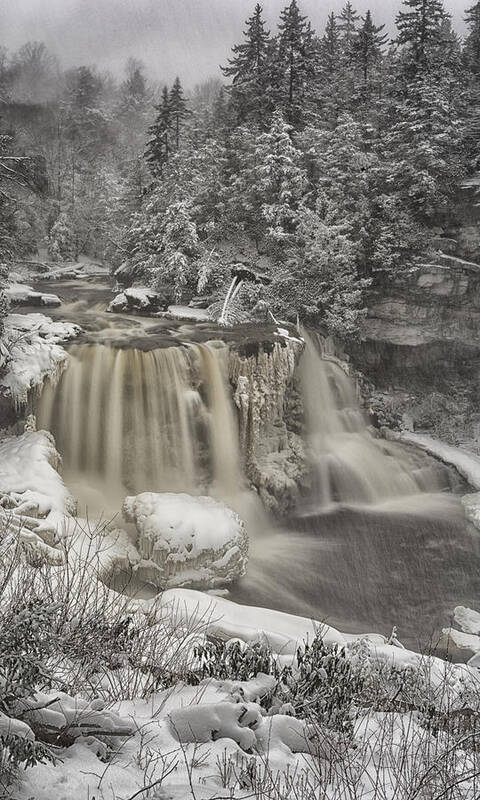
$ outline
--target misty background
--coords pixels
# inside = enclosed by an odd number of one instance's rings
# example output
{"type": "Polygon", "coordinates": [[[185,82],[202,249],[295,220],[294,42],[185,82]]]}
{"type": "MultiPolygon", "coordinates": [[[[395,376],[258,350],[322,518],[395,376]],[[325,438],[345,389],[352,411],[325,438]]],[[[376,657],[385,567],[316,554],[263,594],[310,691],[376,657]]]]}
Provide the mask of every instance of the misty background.
{"type": "MultiPolygon", "coordinates": [[[[12,52],[29,40],[43,41],[65,67],[80,64],[95,64],[101,69],[111,70],[117,76],[121,74],[127,58],[133,56],[144,61],[152,78],[162,81],[170,81],[178,74],[187,88],[212,76],[218,77],[218,65],[226,62],[232,45],[239,41],[245,20],[255,6],[255,0],[47,0],[19,0],[13,4],[8,0],[0,0],[0,22],[3,46],[12,52]]],[[[393,20],[402,3],[382,0],[358,0],[354,5],[360,13],[371,10],[378,24],[385,23],[390,33],[394,31],[393,20]]],[[[317,32],[322,32],[329,12],[341,10],[344,0],[300,0],[303,13],[308,14],[317,32]]],[[[446,0],[445,7],[452,15],[455,28],[461,35],[464,31],[464,9],[472,4],[472,0],[446,0]]],[[[273,30],[286,0],[263,0],[264,14],[273,30]]]]}

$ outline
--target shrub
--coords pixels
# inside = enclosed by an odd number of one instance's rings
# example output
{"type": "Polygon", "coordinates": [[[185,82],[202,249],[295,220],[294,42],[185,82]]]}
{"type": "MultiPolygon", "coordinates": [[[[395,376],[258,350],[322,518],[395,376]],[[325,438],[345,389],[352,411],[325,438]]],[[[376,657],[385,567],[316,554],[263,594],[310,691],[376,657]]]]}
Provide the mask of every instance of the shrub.
{"type": "MultiPolygon", "coordinates": [[[[55,652],[56,639],[52,632],[52,623],[55,607],[45,605],[40,599],[33,599],[17,608],[10,608],[0,618],[0,710],[8,718],[14,719],[18,713],[18,702],[34,696],[39,684],[48,684],[50,680],[47,664],[48,658],[55,652]]],[[[53,753],[46,745],[24,737],[13,734],[1,736],[2,750],[2,760],[15,766],[22,763],[27,767],[43,761],[54,761],[53,753]]]]}

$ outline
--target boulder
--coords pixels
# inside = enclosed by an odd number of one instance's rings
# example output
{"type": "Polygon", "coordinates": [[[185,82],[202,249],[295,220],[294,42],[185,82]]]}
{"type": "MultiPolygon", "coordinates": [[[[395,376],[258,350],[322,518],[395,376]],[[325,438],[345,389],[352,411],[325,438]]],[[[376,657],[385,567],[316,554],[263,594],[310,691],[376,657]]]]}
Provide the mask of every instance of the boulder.
{"type": "Polygon", "coordinates": [[[195,497],[184,493],[147,493],[125,498],[123,514],[126,521],[135,523],[137,531],[137,546],[145,565],[149,562],[155,566],[149,579],[160,588],[185,587],[209,589],[229,583],[245,574],[248,550],[248,539],[243,522],[233,510],[210,497],[204,496],[195,497]]]}
{"type": "Polygon", "coordinates": [[[156,313],[164,307],[164,303],[159,293],[147,287],[131,287],[125,289],[114,298],[108,306],[107,311],[113,313],[120,313],[124,312],[131,313],[141,313],[145,314],[156,313]]]}

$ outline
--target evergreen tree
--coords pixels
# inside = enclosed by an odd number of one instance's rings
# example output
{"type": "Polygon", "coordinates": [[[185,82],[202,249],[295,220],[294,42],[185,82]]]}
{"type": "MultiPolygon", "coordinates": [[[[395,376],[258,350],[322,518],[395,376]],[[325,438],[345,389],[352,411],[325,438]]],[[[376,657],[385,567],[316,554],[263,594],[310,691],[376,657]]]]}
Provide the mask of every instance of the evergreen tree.
{"type": "Polygon", "coordinates": [[[364,84],[368,84],[372,78],[372,73],[380,64],[382,60],[384,49],[388,39],[387,35],[383,33],[385,26],[376,26],[373,21],[371,12],[367,11],[366,16],[362,18],[362,25],[353,40],[352,47],[353,56],[356,64],[360,70],[363,78],[364,84]]]}
{"type": "Polygon", "coordinates": [[[49,236],[48,253],[52,261],[63,261],[74,260],[77,256],[77,249],[74,235],[69,217],[66,212],[61,212],[51,229],[49,236]]]}
{"type": "Polygon", "coordinates": [[[156,106],[157,115],[153,123],[148,130],[148,139],[145,154],[145,158],[153,174],[161,174],[164,166],[168,161],[172,147],[171,136],[171,108],[169,91],[167,86],[164,86],[162,94],[162,99],[160,104],[156,106]]]}
{"type": "Polygon", "coordinates": [[[259,135],[245,146],[248,137],[244,136],[242,163],[238,177],[233,183],[229,199],[229,203],[233,219],[243,223],[245,230],[258,244],[267,237],[272,243],[290,241],[294,235],[298,219],[298,211],[302,197],[306,188],[306,175],[302,165],[302,154],[293,144],[290,136],[292,128],[284,120],[281,112],[275,111],[269,131],[259,135]]]}
{"type": "Polygon", "coordinates": [[[407,60],[407,75],[414,76],[420,71],[427,70],[433,65],[436,48],[442,43],[442,23],[446,16],[442,0],[403,0],[403,4],[408,10],[400,11],[396,18],[396,24],[399,32],[396,42],[406,48],[407,60]]]}
{"type": "Polygon", "coordinates": [[[370,281],[358,277],[355,266],[355,247],[350,239],[347,227],[335,221],[326,197],[322,196],[318,199],[315,210],[305,209],[298,229],[298,237],[301,243],[299,271],[295,276],[294,297],[297,311],[303,319],[326,328],[328,333],[344,338],[356,333],[360,319],[366,312],[363,300],[364,291],[369,285],[370,281]]]}
{"type": "Polygon", "coordinates": [[[222,70],[224,75],[231,78],[232,83],[229,90],[233,106],[235,110],[238,123],[252,122],[260,126],[265,125],[270,110],[267,96],[268,92],[270,44],[270,32],[266,30],[265,23],[262,16],[263,8],[257,3],[253,14],[246,22],[247,27],[244,33],[245,40],[243,44],[235,45],[232,49],[234,56],[222,70]]]}
{"type": "Polygon", "coordinates": [[[359,20],[359,16],[349,0],[341,11],[338,17],[338,29],[340,33],[342,49],[345,63],[347,66],[351,66],[353,54],[353,47],[356,36],[357,26],[359,20]]]}
{"type": "Polygon", "coordinates": [[[333,75],[339,66],[340,50],[340,33],[337,22],[337,18],[332,11],[328,17],[324,35],[321,40],[320,47],[320,59],[323,70],[329,76],[333,75]]]}
{"type": "Polygon", "coordinates": [[[467,24],[469,32],[465,42],[464,53],[466,63],[469,69],[476,75],[480,75],[480,2],[477,3],[466,11],[465,21],[467,24]]]}
{"type": "Polygon", "coordinates": [[[434,224],[441,212],[447,212],[457,185],[462,176],[465,167],[462,146],[463,119],[459,86],[455,77],[445,71],[444,75],[425,73],[408,83],[408,92],[405,97],[399,96],[384,110],[389,120],[389,130],[385,133],[383,142],[386,161],[390,164],[391,173],[389,179],[403,196],[405,204],[423,224],[434,224]]]}
{"type": "Polygon", "coordinates": [[[184,95],[179,77],[177,76],[170,91],[168,99],[169,110],[168,121],[173,133],[173,140],[175,149],[178,150],[180,144],[181,130],[182,123],[189,114],[187,107],[187,101],[184,95]]]}
{"type": "Polygon", "coordinates": [[[307,109],[309,94],[314,84],[316,71],[316,51],[313,31],[307,17],[301,14],[296,0],[292,1],[280,14],[277,62],[278,89],[277,94],[277,106],[282,110],[287,121],[296,128],[303,127],[307,113],[307,109]]]}

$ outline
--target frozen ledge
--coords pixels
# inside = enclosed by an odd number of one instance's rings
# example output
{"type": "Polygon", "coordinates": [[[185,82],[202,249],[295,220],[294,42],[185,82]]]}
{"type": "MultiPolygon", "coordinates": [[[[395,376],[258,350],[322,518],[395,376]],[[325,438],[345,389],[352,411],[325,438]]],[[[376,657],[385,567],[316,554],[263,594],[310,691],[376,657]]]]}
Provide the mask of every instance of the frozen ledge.
{"type": "Polygon", "coordinates": [[[403,432],[398,436],[399,440],[405,442],[413,444],[439,459],[439,460],[456,468],[459,473],[464,477],[473,488],[480,490],[480,458],[474,454],[460,448],[445,443],[430,436],[426,435],[409,432],[403,432]]]}

